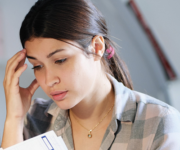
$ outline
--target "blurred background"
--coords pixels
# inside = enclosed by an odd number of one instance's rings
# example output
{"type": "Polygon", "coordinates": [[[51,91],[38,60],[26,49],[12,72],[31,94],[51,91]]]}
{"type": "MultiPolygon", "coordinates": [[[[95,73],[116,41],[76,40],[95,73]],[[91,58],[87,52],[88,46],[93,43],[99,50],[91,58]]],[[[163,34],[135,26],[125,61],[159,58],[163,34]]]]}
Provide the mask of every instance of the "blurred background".
{"type": "MultiPolygon", "coordinates": [[[[121,47],[118,52],[120,56],[126,63],[129,69],[133,82],[135,90],[152,96],[165,102],[171,105],[180,111],[180,58],[179,60],[180,52],[180,19],[178,19],[180,14],[180,1],[178,0],[171,1],[167,0],[100,0],[91,0],[102,13],[106,19],[112,39],[121,47]]],[[[0,0],[0,97],[0,144],[2,138],[4,122],[5,121],[6,113],[5,96],[3,86],[3,82],[7,60],[11,58],[17,52],[22,49],[19,38],[19,30],[23,19],[30,8],[37,0],[0,0]]],[[[20,79],[20,86],[26,87],[31,83],[34,78],[32,67],[27,61],[28,67],[26,71],[25,71],[20,79]]],[[[39,97],[46,99],[49,99],[42,90],[40,87],[34,95],[32,99],[39,97]]]]}

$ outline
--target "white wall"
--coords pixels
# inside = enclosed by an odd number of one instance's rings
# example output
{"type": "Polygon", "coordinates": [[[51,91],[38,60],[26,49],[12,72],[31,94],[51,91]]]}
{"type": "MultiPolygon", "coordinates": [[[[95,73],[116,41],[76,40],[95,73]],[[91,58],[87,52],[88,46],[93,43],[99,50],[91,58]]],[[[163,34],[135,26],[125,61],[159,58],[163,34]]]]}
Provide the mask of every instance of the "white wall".
{"type": "Polygon", "coordinates": [[[147,22],[149,26],[163,50],[165,54],[172,66],[176,72],[177,76],[177,79],[173,81],[167,81],[168,88],[168,92],[171,100],[171,104],[179,110],[180,110],[180,91],[179,93],[180,87],[180,58],[179,60],[180,54],[180,21],[179,17],[180,13],[180,1],[178,0],[171,1],[167,0],[135,0],[140,10],[147,22]]]}
{"type": "Polygon", "coordinates": [[[4,53],[3,57],[1,57],[1,62],[2,60],[2,59],[6,61],[6,59],[12,57],[12,53],[13,54],[22,49],[19,38],[19,29],[23,19],[24,18],[26,13],[29,11],[31,5],[32,7],[33,3],[37,1],[38,0],[0,0],[0,7],[2,14],[2,21],[3,35],[4,41],[3,39],[4,50],[3,54],[4,53]]]}
{"type": "Polygon", "coordinates": [[[179,77],[180,75],[180,66],[179,68],[180,60],[179,58],[180,54],[180,41],[179,43],[180,37],[180,21],[179,17],[180,11],[180,1],[178,0],[172,0],[174,1],[166,0],[135,0],[144,16],[154,34],[157,38],[166,55],[169,59],[178,75],[179,77]]]}

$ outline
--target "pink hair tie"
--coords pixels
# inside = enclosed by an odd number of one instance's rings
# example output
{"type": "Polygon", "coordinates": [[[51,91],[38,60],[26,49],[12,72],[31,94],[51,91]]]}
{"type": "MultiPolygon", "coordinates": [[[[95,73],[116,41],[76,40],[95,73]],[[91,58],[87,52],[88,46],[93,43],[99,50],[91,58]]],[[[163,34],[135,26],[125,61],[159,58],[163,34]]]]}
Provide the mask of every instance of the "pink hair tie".
{"type": "Polygon", "coordinates": [[[115,53],[114,48],[113,49],[110,45],[110,48],[105,51],[109,54],[107,58],[109,59],[113,57],[114,53],[115,53]]]}

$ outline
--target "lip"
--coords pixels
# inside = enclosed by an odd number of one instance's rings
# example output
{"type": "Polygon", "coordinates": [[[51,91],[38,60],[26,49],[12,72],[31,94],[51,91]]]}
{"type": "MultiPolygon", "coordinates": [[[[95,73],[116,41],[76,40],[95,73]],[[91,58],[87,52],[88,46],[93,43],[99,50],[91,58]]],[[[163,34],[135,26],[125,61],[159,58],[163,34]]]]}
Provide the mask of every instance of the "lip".
{"type": "Polygon", "coordinates": [[[54,91],[49,94],[51,95],[53,96],[54,95],[60,94],[68,91],[54,91]]]}
{"type": "Polygon", "coordinates": [[[63,99],[66,95],[68,91],[53,91],[55,92],[51,92],[50,95],[52,95],[53,99],[57,101],[59,101],[63,99]]]}

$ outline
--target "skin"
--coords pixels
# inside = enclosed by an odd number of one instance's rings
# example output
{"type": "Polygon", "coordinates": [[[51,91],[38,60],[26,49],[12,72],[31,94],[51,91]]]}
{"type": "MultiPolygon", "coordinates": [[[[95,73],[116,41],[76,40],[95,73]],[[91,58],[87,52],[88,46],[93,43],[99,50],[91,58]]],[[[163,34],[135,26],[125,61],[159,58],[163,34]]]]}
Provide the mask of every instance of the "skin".
{"type": "MultiPolygon", "coordinates": [[[[79,142],[82,136],[76,137],[77,133],[74,131],[80,131],[85,134],[87,131],[77,124],[77,120],[87,128],[92,129],[105,115],[114,102],[114,93],[111,82],[110,82],[102,68],[101,61],[101,57],[103,56],[105,49],[105,44],[102,36],[95,36],[92,40],[89,50],[99,55],[99,56],[92,55],[86,56],[81,49],[64,42],[55,39],[47,38],[35,38],[25,42],[25,50],[17,53],[7,62],[4,84],[7,108],[7,114],[2,143],[2,147],[5,148],[23,141],[22,134],[23,124],[24,118],[30,106],[31,99],[36,89],[40,86],[49,97],[53,99],[52,95],[49,94],[54,91],[68,91],[67,94],[63,100],[59,101],[54,100],[58,107],[62,109],[70,109],[70,117],[72,124],[73,134],[74,142],[76,149],[80,149],[79,142]],[[28,66],[24,62],[27,54],[30,64],[37,67],[34,72],[36,78],[27,89],[19,87],[19,78],[28,66]],[[47,57],[51,52],[56,52],[49,57],[47,57]],[[64,49],[57,52],[60,49],[64,49]]],[[[95,130],[101,129],[102,131],[98,134],[100,138],[96,145],[95,150],[99,147],[105,131],[111,119],[112,111],[107,117],[95,130]]],[[[72,41],[67,41],[79,47],[81,46],[72,41]]]]}

